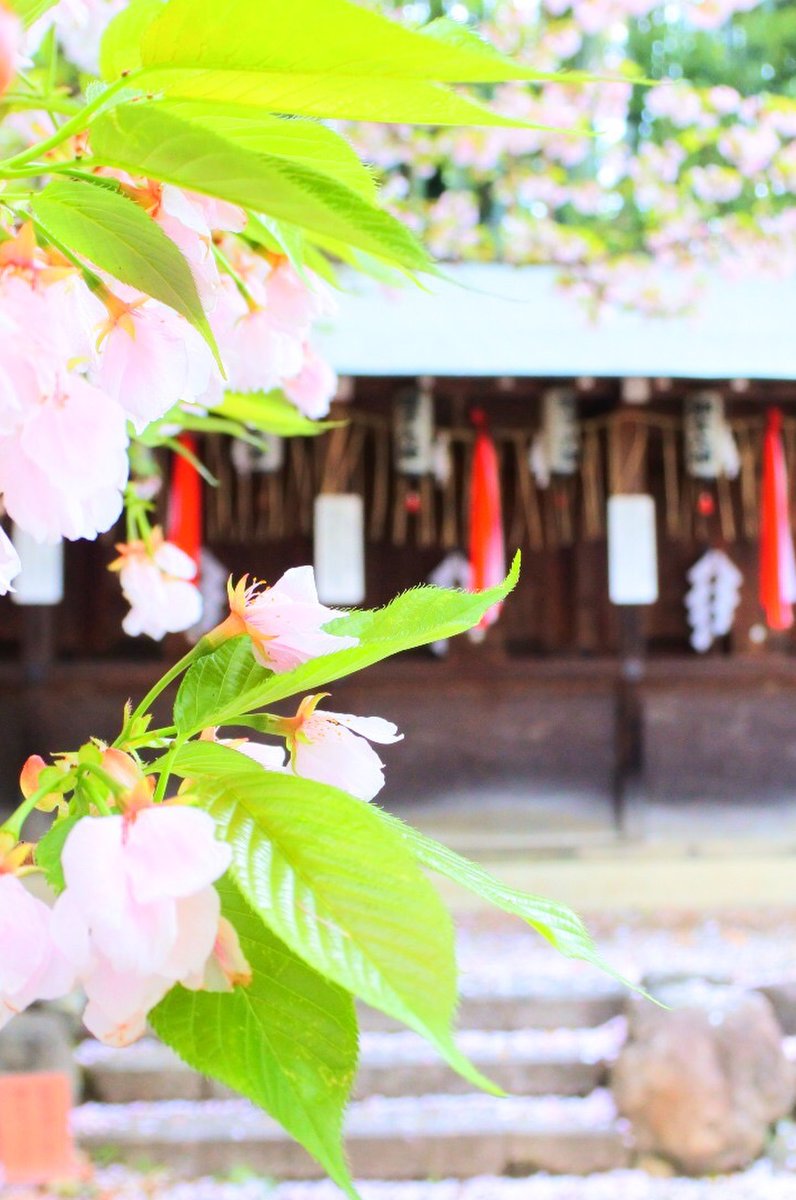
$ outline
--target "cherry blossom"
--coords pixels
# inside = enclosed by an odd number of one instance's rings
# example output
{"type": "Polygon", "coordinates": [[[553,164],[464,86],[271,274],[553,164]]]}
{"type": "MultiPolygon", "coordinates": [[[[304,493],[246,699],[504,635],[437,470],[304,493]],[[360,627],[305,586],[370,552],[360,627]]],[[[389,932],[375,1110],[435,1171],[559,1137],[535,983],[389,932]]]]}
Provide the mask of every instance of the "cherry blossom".
{"type": "Polygon", "coordinates": [[[175,545],[164,540],[160,528],[155,528],[147,542],[138,541],[117,546],[120,556],[110,567],[119,572],[123,595],[130,605],[130,610],[123,620],[123,629],[130,636],[146,635],[159,641],[168,633],[182,632],[194,626],[201,618],[203,605],[200,591],[193,581],[197,574],[197,565],[191,557],[175,545]]]}
{"type": "Polygon", "coordinates": [[[15,1015],[37,1000],[53,1000],[66,994],[74,987],[75,969],[59,951],[53,931],[52,910],[42,901],[31,894],[17,876],[0,866],[0,1029],[15,1015]]]}
{"type": "Polygon", "coordinates": [[[125,1045],[144,1031],[146,1013],[178,981],[202,978],[218,937],[220,908],[218,895],[212,885],[230,865],[231,848],[217,839],[214,822],[208,814],[184,805],[150,803],[143,780],[129,795],[122,815],[81,818],[68,835],[61,860],[66,886],[55,907],[58,932],[70,953],[89,1000],[83,1021],[95,1035],[110,1044],[125,1045]]]}
{"type": "Polygon", "coordinates": [[[308,343],[304,348],[304,360],[300,371],[292,378],[286,380],[283,385],[284,394],[304,415],[311,419],[320,419],[328,415],[331,403],[337,389],[337,376],[332,368],[308,343]]]}
{"type": "Polygon", "coordinates": [[[285,738],[290,755],[290,766],[297,775],[344,790],[364,801],[371,801],[384,786],[384,765],[369,743],[391,744],[403,739],[393,723],[378,717],[364,717],[321,710],[317,707],[325,694],[305,697],[294,718],[276,718],[276,726],[285,738]]]}
{"type": "Polygon", "coordinates": [[[323,627],[342,614],[319,603],[312,566],[289,569],[271,588],[258,582],[249,585],[245,576],[235,587],[229,586],[230,615],[217,628],[205,636],[212,646],[237,635],[246,634],[251,637],[253,653],[257,662],[277,673],[286,672],[313,658],[358,645],[358,638],[327,633],[323,627]]]}
{"type": "Polygon", "coordinates": [[[28,399],[14,432],[0,438],[0,483],[7,512],[14,521],[39,541],[53,542],[61,538],[93,538],[113,525],[122,510],[122,492],[128,475],[126,419],[123,412],[112,399],[78,375],[62,369],[35,402],[28,399]]]}
{"type": "Polygon", "coordinates": [[[102,351],[92,376],[98,385],[122,407],[139,431],[183,400],[194,400],[205,392],[215,371],[211,352],[199,334],[177,312],[141,294],[128,302],[106,291],[103,296],[108,315],[99,328],[99,344],[102,351]]]}
{"type": "Polygon", "coordinates": [[[0,96],[8,91],[18,67],[22,42],[22,26],[18,16],[5,0],[0,0],[0,96]]]}

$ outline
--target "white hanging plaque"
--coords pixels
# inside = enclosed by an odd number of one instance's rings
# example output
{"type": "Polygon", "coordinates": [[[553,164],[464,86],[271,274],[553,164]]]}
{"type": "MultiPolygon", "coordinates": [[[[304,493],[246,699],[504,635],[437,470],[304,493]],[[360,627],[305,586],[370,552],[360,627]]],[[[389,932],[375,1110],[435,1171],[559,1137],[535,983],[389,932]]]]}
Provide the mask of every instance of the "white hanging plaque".
{"type": "Polygon", "coordinates": [[[433,397],[429,391],[408,389],[401,392],[395,397],[393,412],[394,465],[399,474],[422,475],[433,471],[435,464],[434,409],[433,397]]]}
{"type": "Polygon", "coordinates": [[[654,603],[658,598],[658,572],[655,504],[652,496],[641,494],[611,496],[608,501],[608,556],[610,601],[617,605],[646,605],[654,603]]]}
{"type": "Polygon", "coordinates": [[[725,417],[724,397],[717,391],[705,390],[687,396],[684,403],[684,428],[687,470],[691,477],[699,479],[714,479],[725,472],[724,463],[728,430],[725,417]]]}
{"type": "Polygon", "coordinates": [[[22,563],[20,573],[14,581],[14,590],[10,594],[14,603],[24,606],[52,606],[60,603],[64,597],[63,541],[52,544],[42,544],[37,542],[27,533],[14,525],[12,531],[12,541],[22,563]]]}
{"type": "Polygon", "coordinates": [[[316,497],[314,509],[314,565],[319,598],[322,603],[334,605],[360,605],[365,599],[364,514],[362,497],[357,494],[321,494],[316,497]]]}
{"type": "Polygon", "coordinates": [[[577,401],[573,389],[553,388],[544,393],[542,404],[542,444],[548,472],[554,475],[572,475],[577,469],[580,444],[580,432],[577,417],[577,401]]]}

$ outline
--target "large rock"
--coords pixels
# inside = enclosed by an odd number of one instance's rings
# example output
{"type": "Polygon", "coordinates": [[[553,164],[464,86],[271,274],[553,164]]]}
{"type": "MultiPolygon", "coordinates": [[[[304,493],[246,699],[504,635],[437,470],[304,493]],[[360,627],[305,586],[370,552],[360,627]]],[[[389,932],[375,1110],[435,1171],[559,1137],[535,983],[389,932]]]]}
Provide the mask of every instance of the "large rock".
{"type": "Polygon", "coordinates": [[[656,997],[669,1007],[668,1011],[638,997],[630,1002],[628,1040],[615,1065],[612,1081],[617,1107],[631,1122],[639,1152],[660,1155],[692,1175],[740,1169],[761,1154],[772,1124],[791,1110],[796,1092],[793,1068],[784,1053],[782,1031],[765,996],[733,987],[691,981],[663,986],[656,997]]]}

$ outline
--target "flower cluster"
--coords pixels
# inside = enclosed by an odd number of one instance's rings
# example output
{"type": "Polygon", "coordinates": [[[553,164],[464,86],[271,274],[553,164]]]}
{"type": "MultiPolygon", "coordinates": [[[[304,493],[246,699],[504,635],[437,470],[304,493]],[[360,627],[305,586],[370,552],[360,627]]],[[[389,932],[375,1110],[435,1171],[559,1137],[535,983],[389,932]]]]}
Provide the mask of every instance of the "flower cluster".
{"type": "MultiPolygon", "coordinates": [[[[0,502],[11,520],[39,542],[93,538],[114,526],[136,489],[128,489],[131,456],[139,439],[156,446],[161,425],[165,445],[188,413],[194,423],[222,403],[226,392],[263,394],[279,390],[309,420],[325,416],[337,386],[335,375],[310,344],[315,322],[333,309],[327,286],[308,269],[300,276],[285,256],[246,234],[247,215],[235,205],[116,170],[94,167],[94,175],[149,215],[188,263],[218,354],[185,315],[70,252],[28,218],[25,204],[8,203],[0,236],[0,502]]],[[[199,592],[189,584],[196,574],[148,523],[146,505],[136,504],[119,573],[131,609],[124,630],[156,637],[190,627],[198,620],[199,592]]],[[[100,38],[109,21],[124,7],[124,0],[60,0],[25,33],[16,14],[0,0],[0,94],[8,92],[16,75],[51,30],[69,60],[83,71],[97,73],[100,38]]],[[[4,119],[5,144],[21,155],[53,131],[49,115],[25,105],[4,119]]],[[[5,544],[0,547],[0,594],[8,590],[21,565],[5,544]]],[[[81,133],[70,144],[77,154],[91,153],[90,138],[81,133]]]]}
{"type": "MultiPolygon", "coordinates": [[[[148,1012],[178,983],[190,990],[228,990],[248,983],[251,973],[233,926],[222,915],[215,885],[231,865],[231,846],[219,840],[213,817],[193,804],[190,785],[171,801],[160,798],[138,755],[118,748],[95,745],[77,757],[66,755],[49,768],[39,755],[27,760],[20,781],[27,807],[57,808],[69,824],[60,857],[63,888],[52,906],[28,890],[20,877],[31,871],[29,846],[0,831],[0,1026],[36,1000],[58,998],[80,985],[87,999],[83,1020],[90,1033],[109,1045],[125,1046],[145,1033],[148,1012]],[[81,778],[89,812],[75,820],[63,799],[73,771],[81,778]]],[[[377,717],[358,717],[319,709],[323,695],[305,697],[294,717],[263,716],[263,728],[283,745],[237,739],[225,743],[271,772],[295,775],[343,790],[369,802],[384,785],[383,764],[369,743],[393,743],[401,739],[394,724],[377,717]]],[[[234,637],[247,636],[254,661],[276,673],[287,672],[318,657],[356,647],[359,639],[327,632],[323,628],[339,614],[319,603],[311,567],[290,570],[270,588],[262,584],[230,586],[230,614],[194,653],[208,654],[234,637]]],[[[146,571],[130,547],[120,571],[146,571]]],[[[168,546],[160,544],[163,571],[174,568],[168,546]]],[[[215,731],[204,730],[202,740],[215,740],[215,731]]]]}

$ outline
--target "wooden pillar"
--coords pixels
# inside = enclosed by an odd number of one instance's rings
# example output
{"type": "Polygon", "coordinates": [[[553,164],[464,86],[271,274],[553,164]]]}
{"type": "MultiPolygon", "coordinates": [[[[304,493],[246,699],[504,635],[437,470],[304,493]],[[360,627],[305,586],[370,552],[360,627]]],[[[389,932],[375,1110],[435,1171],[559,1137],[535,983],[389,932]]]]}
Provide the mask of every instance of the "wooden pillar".
{"type": "MultiPolygon", "coordinates": [[[[621,834],[628,832],[629,816],[642,803],[644,787],[644,716],[641,689],[646,673],[646,643],[644,609],[639,605],[620,605],[616,608],[618,628],[618,668],[615,686],[614,733],[613,809],[615,826],[621,834]]],[[[609,471],[611,495],[642,494],[648,491],[647,451],[648,429],[644,420],[642,380],[625,380],[611,435],[609,471]]]]}

